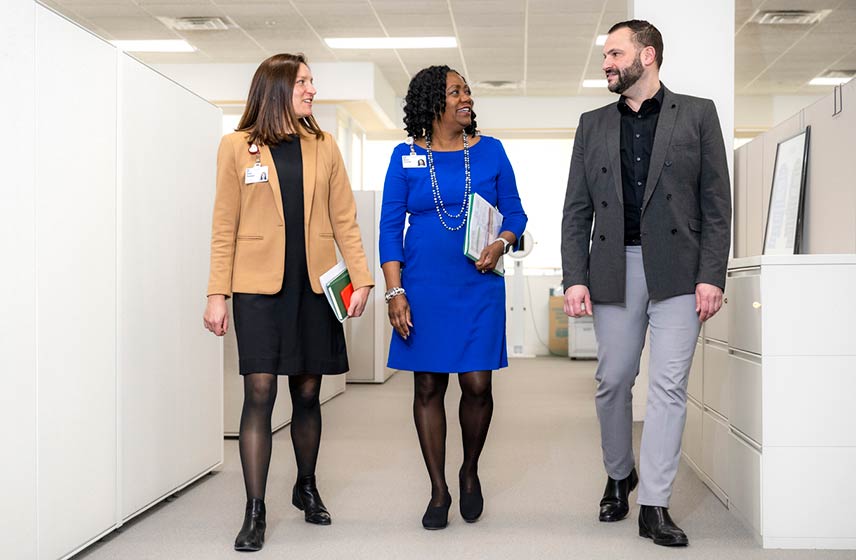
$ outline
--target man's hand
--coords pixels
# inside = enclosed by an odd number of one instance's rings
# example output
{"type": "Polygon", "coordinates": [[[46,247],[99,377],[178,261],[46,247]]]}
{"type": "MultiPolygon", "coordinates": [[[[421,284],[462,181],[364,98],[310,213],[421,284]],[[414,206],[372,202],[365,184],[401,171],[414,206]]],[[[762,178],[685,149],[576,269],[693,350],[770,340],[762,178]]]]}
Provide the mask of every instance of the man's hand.
{"type": "Polygon", "coordinates": [[[700,322],[704,322],[715,315],[722,306],[723,296],[722,290],[718,287],[710,284],[702,283],[696,284],[696,312],[698,313],[700,322]]]}
{"type": "Polygon", "coordinates": [[[569,316],[578,318],[584,315],[592,316],[592,308],[589,290],[586,285],[574,285],[565,290],[564,303],[564,311],[569,316]]]}

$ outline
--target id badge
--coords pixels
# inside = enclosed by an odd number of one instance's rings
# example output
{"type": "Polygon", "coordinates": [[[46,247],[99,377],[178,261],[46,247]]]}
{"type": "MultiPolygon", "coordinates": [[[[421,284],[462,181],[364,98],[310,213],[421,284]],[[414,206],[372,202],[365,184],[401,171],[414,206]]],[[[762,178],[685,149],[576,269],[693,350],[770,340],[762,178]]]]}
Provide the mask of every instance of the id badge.
{"type": "Polygon", "coordinates": [[[420,155],[412,154],[408,155],[402,156],[402,164],[403,168],[423,168],[427,167],[427,159],[425,155],[420,155]]]}
{"type": "Polygon", "coordinates": [[[264,182],[268,182],[268,166],[256,165],[245,170],[245,184],[251,184],[264,182]]]}

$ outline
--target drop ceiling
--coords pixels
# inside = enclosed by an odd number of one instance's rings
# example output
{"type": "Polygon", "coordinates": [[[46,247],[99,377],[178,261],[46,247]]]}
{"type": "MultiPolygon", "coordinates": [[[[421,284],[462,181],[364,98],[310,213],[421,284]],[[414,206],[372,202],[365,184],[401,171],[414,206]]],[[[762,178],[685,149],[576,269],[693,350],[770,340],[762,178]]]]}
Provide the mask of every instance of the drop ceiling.
{"type": "MultiPolygon", "coordinates": [[[[581,89],[582,80],[600,78],[601,48],[593,45],[597,35],[606,32],[612,23],[626,18],[628,0],[172,0],[41,0],[49,6],[106,39],[185,39],[198,50],[193,53],[135,55],[146,63],[255,63],[274,53],[302,51],[314,62],[374,61],[400,97],[404,95],[410,75],[430,64],[448,64],[464,73],[470,82],[511,82],[511,87],[499,89],[478,88],[480,95],[530,95],[535,96],[610,95],[602,89],[581,89]],[[426,36],[457,36],[458,49],[418,50],[331,50],[323,43],[323,37],[374,36],[426,36]],[[220,17],[235,27],[217,31],[174,31],[158,19],[195,16],[220,17]]],[[[736,87],[737,95],[819,94],[832,89],[806,85],[809,80],[827,70],[856,69],[856,0],[737,0],[735,5],[736,87]],[[752,21],[757,12],[773,10],[830,10],[829,15],[815,25],[761,25],[752,21]]]]}

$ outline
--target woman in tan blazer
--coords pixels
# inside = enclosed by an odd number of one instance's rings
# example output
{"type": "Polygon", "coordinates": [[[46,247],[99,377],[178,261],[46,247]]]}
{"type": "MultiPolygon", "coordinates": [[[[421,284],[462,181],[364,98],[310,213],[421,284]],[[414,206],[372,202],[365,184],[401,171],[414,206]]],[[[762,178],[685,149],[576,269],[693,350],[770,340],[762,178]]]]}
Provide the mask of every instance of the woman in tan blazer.
{"type": "Polygon", "coordinates": [[[326,526],[332,522],[315,485],[315,469],[321,434],[319,395],[322,374],[343,374],[348,368],[343,330],[321,290],[320,276],[336,263],[335,241],[349,270],[354,289],[348,309],[349,317],[361,316],[373,285],[356,220],[356,206],[340,153],[332,137],[321,130],[312,115],[312,102],[316,92],[304,55],[277,54],[264,61],[254,74],[244,114],[235,133],[225,135],[220,143],[211,245],[211,266],[204,325],[220,337],[229,326],[225,299],[232,297],[240,367],[245,393],[240,428],[239,446],[247,497],[245,520],[235,542],[235,550],[259,550],[263,546],[265,526],[264,495],[271,454],[271,417],[277,390],[277,375],[288,375],[293,409],[291,433],[297,465],[297,478],[291,502],[305,513],[305,521],[326,526]]]}

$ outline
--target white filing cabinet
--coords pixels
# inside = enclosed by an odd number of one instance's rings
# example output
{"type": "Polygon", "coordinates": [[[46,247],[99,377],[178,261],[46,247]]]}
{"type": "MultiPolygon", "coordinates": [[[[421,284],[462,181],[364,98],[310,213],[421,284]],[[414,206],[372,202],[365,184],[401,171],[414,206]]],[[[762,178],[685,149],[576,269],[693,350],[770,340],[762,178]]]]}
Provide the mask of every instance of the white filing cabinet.
{"type": "Polygon", "coordinates": [[[584,316],[578,318],[568,317],[568,355],[571,359],[586,358],[597,358],[597,344],[592,317],[588,316],[584,316]]]}
{"type": "Polygon", "coordinates": [[[701,368],[697,357],[690,379],[690,398],[683,454],[712,489],[749,528],[765,548],[856,548],[856,520],[849,511],[856,498],[856,486],[848,483],[856,466],[856,433],[851,404],[856,391],[856,340],[850,326],[856,314],[856,300],[851,295],[856,282],[856,255],[794,255],[733,259],[728,272],[725,343],[709,337],[724,325],[709,322],[704,329],[701,368]]]}

